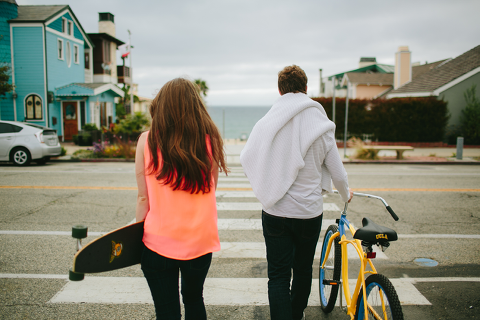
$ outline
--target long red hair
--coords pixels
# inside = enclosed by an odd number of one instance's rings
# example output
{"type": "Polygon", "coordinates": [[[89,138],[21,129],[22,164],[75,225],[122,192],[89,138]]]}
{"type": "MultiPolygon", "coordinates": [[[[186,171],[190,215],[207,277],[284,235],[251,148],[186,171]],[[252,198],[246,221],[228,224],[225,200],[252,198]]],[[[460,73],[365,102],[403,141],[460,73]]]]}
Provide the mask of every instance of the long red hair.
{"type": "Polygon", "coordinates": [[[221,171],[228,172],[223,147],[223,141],[218,129],[210,117],[194,83],[187,79],[177,78],[166,83],[161,89],[150,106],[150,112],[152,119],[151,129],[148,138],[148,145],[151,152],[152,158],[147,169],[147,174],[155,174],[157,180],[163,180],[164,185],[170,185],[176,190],[184,190],[192,193],[206,193],[210,192],[212,181],[212,167],[216,163],[221,171]],[[206,135],[210,137],[212,155],[207,154],[206,135]],[[162,163],[159,163],[158,150],[162,157],[162,163]]]}

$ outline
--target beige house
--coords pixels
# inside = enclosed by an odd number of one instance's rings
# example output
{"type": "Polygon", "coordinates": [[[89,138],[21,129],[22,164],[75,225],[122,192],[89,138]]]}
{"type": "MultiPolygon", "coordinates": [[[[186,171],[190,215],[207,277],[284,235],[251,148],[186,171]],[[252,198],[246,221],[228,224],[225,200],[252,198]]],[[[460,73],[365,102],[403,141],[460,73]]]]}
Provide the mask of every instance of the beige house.
{"type": "Polygon", "coordinates": [[[376,58],[368,57],[361,57],[359,64],[359,68],[357,69],[334,75],[321,79],[320,97],[333,97],[333,81],[336,84],[335,97],[346,97],[348,87],[349,98],[356,99],[373,99],[384,96],[390,91],[410,82],[426,72],[434,68],[446,60],[439,61],[432,63],[426,63],[422,65],[419,63],[411,63],[411,53],[407,46],[401,46],[395,54],[395,65],[377,64],[376,58]]]}

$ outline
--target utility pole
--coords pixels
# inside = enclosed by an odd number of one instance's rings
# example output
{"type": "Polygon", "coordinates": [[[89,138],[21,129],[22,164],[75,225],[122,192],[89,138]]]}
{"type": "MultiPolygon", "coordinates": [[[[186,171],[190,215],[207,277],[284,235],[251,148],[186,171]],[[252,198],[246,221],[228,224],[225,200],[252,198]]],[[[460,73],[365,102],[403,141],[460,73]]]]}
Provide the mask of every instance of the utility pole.
{"type": "Polygon", "coordinates": [[[332,87],[333,91],[332,98],[332,120],[335,124],[335,111],[336,103],[335,96],[336,82],[336,78],[334,75],[332,78],[332,87]]]}
{"type": "Polygon", "coordinates": [[[133,87],[133,77],[132,58],[132,51],[131,38],[131,34],[130,30],[127,29],[129,36],[129,40],[130,52],[129,56],[130,62],[130,109],[132,115],[134,114],[134,110],[133,87]]]}
{"type": "Polygon", "coordinates": [[[347,137],[348,117],[349,99],[349,82],[347,81],[346,102],[345,117],[345,121],[344,140],[344,158],[348,157],[347,156],[346,152],[347,144],[347,137]]]}

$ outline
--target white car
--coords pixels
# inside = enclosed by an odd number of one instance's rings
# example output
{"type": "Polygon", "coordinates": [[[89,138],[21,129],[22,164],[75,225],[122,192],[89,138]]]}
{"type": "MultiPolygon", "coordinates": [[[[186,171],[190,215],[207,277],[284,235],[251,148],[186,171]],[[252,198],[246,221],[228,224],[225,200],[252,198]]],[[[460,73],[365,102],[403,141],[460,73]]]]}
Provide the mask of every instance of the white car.
{"type": "Polygon", "coordinates": [[[59,142],[56,130],[30,123],[11,121],[0,121],[0,161],[12,161],[15,165],[24,166],[29,165],[32,160],[40,164],[45,164],[52,157],[60,155],[62,150],[61,146],[59,142]]]}

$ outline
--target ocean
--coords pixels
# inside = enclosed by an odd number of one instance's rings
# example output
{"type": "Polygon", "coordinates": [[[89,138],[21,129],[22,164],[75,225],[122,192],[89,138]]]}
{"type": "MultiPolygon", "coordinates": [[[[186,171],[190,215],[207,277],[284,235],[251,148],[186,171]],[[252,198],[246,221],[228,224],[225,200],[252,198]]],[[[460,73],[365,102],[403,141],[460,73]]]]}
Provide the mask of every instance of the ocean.
{"type": "Polygon", "coordinates": [[[208,111],[212,119],[215,123],[224,139],[247,139],[254,126],[270,109],[270,107],[220,107],[208,107],[208,111]]]}

